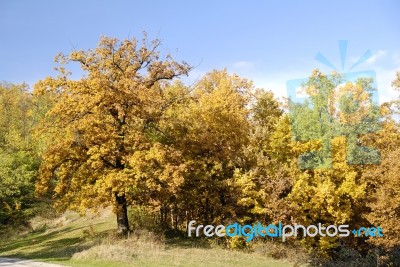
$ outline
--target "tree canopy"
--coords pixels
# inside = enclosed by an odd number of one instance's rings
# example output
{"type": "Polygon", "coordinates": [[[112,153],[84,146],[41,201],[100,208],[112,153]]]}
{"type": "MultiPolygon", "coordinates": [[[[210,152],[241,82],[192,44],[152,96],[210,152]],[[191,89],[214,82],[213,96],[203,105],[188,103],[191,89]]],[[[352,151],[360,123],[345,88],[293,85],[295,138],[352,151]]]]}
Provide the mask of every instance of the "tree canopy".
{"type": "MultiPolygon", "coordinates": [[[[399,99],[379,105],[374,97],[377,89],[373,80],[365,77],[347,82],[343,73],[327,75],[315,69],[301,88],[309,97],[304,101],[278,101],[272,92],[255,87],[251,81],[223,69],[208,72],[191,85],[186,85],[181,77],[190,74],[191,66],[167,53],[162,53],[160,40],[149,41],[145,35],[140,41],[134,38],[121,41],[103,36],[95,49],[75,50],[66,55],[57,55],[57,76],[44,78],[35,84],[33,92],[25,85],[0,84],[0,224],[11,223],[32,206],[39,197],[49,200],[60,210],[73,209],[81,212],[112,205],[117,218],[118,232],[123,235],[129,234],[128,208],[142,207],[165,229],[184,230],[188,221],[195,220],[204,224],[247,223],[321,224],[326,225],[348,224],[355,229],[368,225],[382,226],[385,236],[381,239],[345,237],[292,238],[309,249],[331,255],[345,246],[361,250],[376,248],[389,251],[397,248],[400,241],[400,229],[397,224],[400,217],[398,182],[400,133],[397,118],[399,99]],[[76,79],[69,71],[70,64],[79,64],[82,76],[76,79]]],[[[400,88],[400,73],[392,83],[395,89],[400,88]]]]}
{"type": "Polygon", "coordinates": [[[54,191],[59,208],[85,209],[113,204],[116,209],[119,231],[125,234],[129,229],[127,214],[127,204],[131,203],[130,195],[136,190],[135,184],[140,177],[132,176],[130,162],[135,152],[150,148],[152,132],[157,131],[156,126],[162,115],[162,110],[168,107],[164,94],[166,81],[188,73],[190,66],[184,62],[178,63],[169,55],[161,56],[159,51],[160,41],[156,40],[149,43],[146,37],[140,42],[135,39],[121,41],[103,36],[97,48],[86,51],[74,51],[67,55],[59,55],[56,61],[62,64],[59,68],[59,76],[55,78],[49,77],[36,84],[35,94],[42,94],[48,91],[58,93],[57,101],[47,114],[44,130],[51,132],[54,142],[49,145],[40,168],[40,178],[36,185],[37,192],[54,191]],[[77,62],[86,75],[78,80],[71,80],[64,65],[70,62],[77,62]]]}

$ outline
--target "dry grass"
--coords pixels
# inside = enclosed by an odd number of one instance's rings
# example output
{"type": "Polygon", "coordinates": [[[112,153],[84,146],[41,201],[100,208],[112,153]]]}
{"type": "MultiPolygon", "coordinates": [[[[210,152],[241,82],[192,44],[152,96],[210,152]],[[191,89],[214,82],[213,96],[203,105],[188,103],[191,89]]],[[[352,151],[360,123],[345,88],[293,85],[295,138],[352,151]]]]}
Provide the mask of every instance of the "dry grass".
{"type": "Polygon", "coordinates": [[[277,240],[273,241],[265,242],[256,242],[252,245],[253,247],[254,253],[256,253],[264,256],[269,257],[276,259],[284,259],[288,261],[293,263],[297,266],[303,265],[309,261],[309,257],[304,249],[298,246],[285,244],[277,240]]]}
{"type": "Polygon", "coordinates": [[[137,231],[131,234],[128,238],[124,239],[119,238],[116,234],[110,234],[98,240],[98,244],[86,250],[76,253],[72,257],[73,260],[89,260],[110,261],[131,262],[136,259],[141,255],[146,254],[149,250],[154,253],[158,253],[165,250],[165,239],[160,235],[156,235],[147,231],[137,231]]]}
{"type": "Polygon", "coordinates": [[[265,254],[257,252],[250,253],[248,252],[227,250],[217,246],[211,246],[201,239],[191,240],[187,238],[165,239],[163,235],[143,230],[137,230],[125,239],[119,238],[115,233],[116,227],[115,218],[110,209],[103,210],[98,214],[89,213],[83,217],[73,212],[66,212],[61,216],[54,218],[41,216],[34,219],[30,222],[32,228],[30,232],[14,234],[13,238],[5,240],[0,240],[0,256],[26,258],[78,267],[93,266],[99,267],[158,266],[253,266],[288,267],[294,265],[285,260],[276,260],[265,254]]]}
{"type": "Polygon", "coordinates": [[[94,264],[97,262],[120,262],[127,266],[260,266],[283,267],[294,266],[286,261],[272,259],[261,253],[247,253],[240,251],[236,251],[228,250],[217,247],[210,248],[200,247],[195,243],[185,244],[179,244],[180,241],[167,245],[163,237],[147,231],[137,231],[128,238],[122,240],[117,237],[112,235],[102,239],[101,243],[81,252],[75,253],[72,257],[73,262],[77,263],[82,262],[91,262],[94,264]]]}

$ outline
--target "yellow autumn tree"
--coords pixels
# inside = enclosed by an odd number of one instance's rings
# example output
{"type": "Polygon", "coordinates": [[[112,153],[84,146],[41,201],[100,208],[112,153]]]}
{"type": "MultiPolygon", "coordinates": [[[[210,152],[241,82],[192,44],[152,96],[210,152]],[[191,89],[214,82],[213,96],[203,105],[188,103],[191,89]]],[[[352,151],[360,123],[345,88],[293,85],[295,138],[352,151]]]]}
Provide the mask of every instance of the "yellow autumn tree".
{"type": "MultiPolygon", "coordinates": [[[[159,51],[160,41],[156,40],[149,42],[145,33],[142,41],[134,39],[119,41],[114,38],[102,37],[96,49],[74,51],[67,55],[58,55],[55,60],[61,65],[57,69],[60,74],[56,77],[49,77],[35,84],[35,94],[43,94],[50,91],[58,94],[57,102],[46,115],[46,119],[42,126],[42,131],[51,136],[52,140],[43,157],[43,162],[40,168],[40,176],[36,184],[36,192],[40,194],[49,193],[54,196],[58,209],[70,208],[82,211],[88,208],[95,208],[112,204],[115,208],[119,233],[126,234],[129,230],[127,207],[133,200],[131,196],[135,196],[138,176],[132,175],[132,159],[136,152],[151,147],[153,142],[152,137],[157,130],[156,126],[168,104],[163,96],[166,82],[179,76],[188,74],[190,67],[186,62],[179,63],[169,54],[162,56],[159,51]],[[84,75],[76,80],[72,78],[64,65],[73,62],[78,63],[84,75]]],[[[155,147],[152,153],[158,153],[155,147]]]]}
{"type": "Polygon", "coordinates": [[[256,219],[264,223],[268,224],[272,222],[287,222],[290,212],[290,208],[287,201],[287,196],[290,192],[293,180],[290,173],[292,162],[290,126],[288,116],[284,115],[279,103],[271,92],[260,90],[256,92],[254,102],[250,110],[250,122],[249,140],[248,144],[244,144],[244,164],[236,169],[235,173],[233,186],[238,196],[236,208],[240,221],[245,222],[253,223],[256,219]]]}
{"type": "Polygon", "coordinates": [[[400,241],[400,228],[399,224],[400,214],[400,180],[399,176],[400,168],[400,151],[399,147],[400,141],[400,135],[398,131],[396,138],[391,142],[396,144],[394,149],[383,154],[382,159],[382,164],[378,167],[364,173],[365,178],[371,179],[374,183],[375,187],[369,198],[369,205],[372,211],[366,215],[372,225],[381,227],[384,235],[383,237],[375,238],[371,238],[369,241],[374,244],[382,247],[386,250],[389,251],[399,245],[400,241]]]}
{"type": "Polygon", "coordinates": [[[232,181],[235,169],[240,165],[243,152],[243,145],[247,143],[249,127],[248,118],[249,112],[247,108],[253,87],[251,82],[236,75],[230,74],[225,70],[220,71],[213,71],[207,74],[194,85],[178,105],[172,106],[167,112],[168,119],[163,127],[168,134],[173,137],[171,145],[180,153],[186,169],[183,182],[180,186],[171,200],[171,205],[175,207],[176,212],[180,212],[185,219],[196,219],[205,223],[220,223],[228,219],[234,219],[236,215],[235,200],[238,196],[232,190],[232,181]]]}
{"type": "MultiPolygon", "coordinates": [[[[372,238],[369,240],[372,244],[377,245],[383,248],[385,253],[390,253],[390,251],[400,244],[400,227],[399,223],[400,215],[400,178],[399,174],[400,168],[400,133],[399,124],[391,117],[397,112],[388,108],[393,104],[398,109],[399,99],[391,101],[392,103],[384,103],[381,108],[383,116],[382,129],[378,133],[365,137],[366,141],[374,144],[380,149],[382,156],[382,161],[381,165],[375,166],[371,166],[363,171],[364,180],[369,181],[370,185],[369,196],[369,204],[371,211],[366,215],[373,226],[380,226],[383,230],[384,236],[379,238],[372,238]]],[[[398,72],[395,79],[392,84],[397,91],[400,87],[400,72],[398,72]]]]}

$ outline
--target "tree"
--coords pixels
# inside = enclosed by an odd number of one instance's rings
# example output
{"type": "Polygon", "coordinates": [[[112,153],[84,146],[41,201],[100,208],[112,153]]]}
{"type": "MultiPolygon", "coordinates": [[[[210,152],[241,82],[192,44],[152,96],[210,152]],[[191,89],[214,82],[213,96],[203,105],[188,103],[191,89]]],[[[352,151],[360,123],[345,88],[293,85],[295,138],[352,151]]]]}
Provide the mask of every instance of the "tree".
{"type": "MultiPolygon", "coordinates": [[[[379,130],[380,120],[379,107],[369,98],[374,89],[370,79],[359,79],[353,83],[348,82],[341,86],[342,80],[340,75],[327,76],[315,69],[305,86],[305,90],[310,96],[310,102],[292,104],[291,120],[295,141],[292,152],[302,154],[299,158],[300,167],[295,174],[295,181],[289,197],[294,205],[296,211],[295,220],[305,225],[321,223],[326,224],[348,224],[352,227],[359,227],[367,223],[366,219],[361,215],[367,213],[366,201],[368,197],[368,181],[361,176],[365,165],[379,162],[379,154],[375,148],[361,146],[361,144],[372,144],[364,141],[363,137],[379,130]]],[[[314,239],[309,239],[307,245],[317,246],[323,250],[328,251],[339,246],[338,238],[321,237],[314,239]]]]}
{"type": "MultiPolygon", "coordinates": [[[[392,82],[392,86],[395,90],[400,91],[400,71],[398,71],[395,78],[392,82]]],[[[400,99],[395,99],[397,100],[392,100],[390,104],[391,104],[392,107],[394,107],[396,113],[398,114],[400,111],[400,99]]]]}
{"type": "Polygon", "coordinates": [[[399,135],[397,133],[397,147],[395,150],[385,153],[380,166],[365,174],[366,177],[373,177],[376,181],[376,188],[371,196],[370,201],[371,212],[367,216],[372,225],[379,226],[383,229],[384,236],[381,238],[370,239],[370,242],[377,245],[382,245],[384,248],[389,249],[396,247],[400,244],[400,228],[399,224],[400,214],[400,181],[399,177],[400,165],[400,150],[398,146],[399,135]]]}
{"type": "Polygon", "coordinates": [[[175,211],[183,213],[186,218],[196,219],[205,223],[220,223],[236,216],[235,202],[237,197],[232,190],[232,182],[235,168],[240,167],[243,151],[243,147],[248,141],[248,133],[249,129],[248,118],[249,112],[247,108],[253,86],[251,82],[236,75],[229,74],[226,70],[209,72],[185,94],[180,103],[168,109],[163,129],[171,138],[170,146],[181,155],[182,163],[186,168],[181,182],[171,199],[171,205],[175,211]]]}
{"type": "Polygon", "coordinates": [[[290,150],[291,137],[288,116],[283,115],[283,111],[271,92],[260,90],[255,93],[255,101],[251,107],[249,123],[250,121],[249,142],[244,147],[244,155],[243,159],[245,164],[236,169],[234,179],[234,186],[237,191],[237,213],[241,215],[240,219],[246,223],[251,222],[257,219],[267,224],[280,221],[283,222],[287,221],[290,209],[286,200],[287,194],[291,191],[292,179],[290,175],[290,159],[293,158],[290,150]]]}
{"type": "MultiPolygon", "coordinates": [[[[370,140],[365,140],[371,143],[375,143],[379,148],[382,154],[382,163],[378,166],[373,166],[363,171],[364,180],[370,181],[370,192],[369,205],[372,211],[367,214],[367,217],[371,223],[376,226],[380,226],[383,230],[384,236],[380,238],[371,238],[369,241],[374,244],[381,246],[388,251],[394,248],[400,244],[400,227],[398,222],[400,218],[400,178],[399,174],[400,168],[400,136],[399,125],[392,117],[393,111],[389,109],[389,103],[386,103],[381,106],[382,113],[386,115],[382,123],[382,130],[375,134],[370,136],[370,140]]],[[[400,88],[400,72],[398,72],[396,78],[393,82],[393,88],[400,88]]],[[[399,104],[399,99],[392,101],[392,104],[399,104]]]]}
{"type": "Polygon", "coordinates": [[[400,87],[400,72],[399,70],[396,74],[396,77],[394,81],[393,79],[392,85],[393,87],[399,89],[400,87]]]}
{"type": "Polygon", "coordinates": [[[62,65],[58,68],[59,74],[56,78],[49,77],[35,84],[35,94],[42,94],[49,91],[57,94],[58,100],[47,114],[42,130],[53,137],[53,142],[47,147],[40,170],[40,176],[36,185],[36,191],[39,195],[50,191],[56,199],[56,207],[63,209],[69,208],[83,211],[87,209],[113,204],[117,217],[118,233],[126,235],[129,230],[127,207],[133,203],[138,178],[132,174],[131,159],[135,152],[151,147],[153,133],[157,131],[156,126],[168,104],[163,96],[167,81],[182,75],[187,75],[191,68],[186,62],[178,63],[168,54],[162,57],[159,51],[160,41],[155,40],[148,44],[146,33],[141,43],[134,39],[119,41],[114,38],[102,37],[98,45],[94,50],[74,51],[67,55],[58,55],[55,60],[62,65]],[[71,62],[78,62],[85,75],[77,80],[73,80],[64,66],[71,62]]]}
{"type": "Polygon", "coordinates": [[[31,207],[34,202],[34,181],[37,175],[38,168],[40,161],[35,140],[32,139],[33,129],[36,125],[38,117],[37,110],[35,106],[35,100],[29,92],[27,85],[0,84],[0,223],[5,223],[12,222],[21,216],[23,211],[31,207]]]}

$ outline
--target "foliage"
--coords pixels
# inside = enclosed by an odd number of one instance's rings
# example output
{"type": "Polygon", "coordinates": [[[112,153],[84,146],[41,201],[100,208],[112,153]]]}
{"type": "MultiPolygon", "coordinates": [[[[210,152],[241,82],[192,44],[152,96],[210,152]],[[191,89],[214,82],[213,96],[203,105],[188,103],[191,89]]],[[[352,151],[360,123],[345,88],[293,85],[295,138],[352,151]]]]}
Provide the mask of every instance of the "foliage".
{"type": "Polygon", "coordinates": [[[163,126],[172,140],[171,146],[180,153],[180,157],[185,168],[182,184],[178,187],[176,192],[170,197],[174,210],[183,214],[185,220],[191,218],[200,220],[204,222],[219,222],[235,216],[234,206],[236,197],[231,189],[235,168],[241,165],[242,146],[248,142],[248,135],[249,127],[247,106],[249,102],[253,88],[250,82],[235,75],[230,75],[225,71],[214,71],[206,75],[186,94],[187,98],[178,105],[172,107],[166,111],[167,120],[163,126]]]}
{"type": "Polygon", "coordinates": [[[0,87],[0,223],[11,223],[21,217],[28,208],[31,208],[34,202],[34,182],[40,162],[39,156],[37,152],[37,145],[33,137],[33,130],[38,120],[38,113],[35,104],[36,99],[31,96],[26,85],[1,84],[0,87]]]}
{"type": "MultiPolygon", "coordinates": [[[[289,196],[290,201],[295,209],[295,221],[304,225],[316,225],[320,223],[325,226],[332,225],[347,224],[354,228],[369,224],[362,215],[368,211],[366,204],[369,180],[363,179],[362,174],[365,165],[379,163],[379,155],[376,150],[361,145],[360,136],[377,131],[379,127],[379,109],[370,101],[368,92],[375,90],[371,86],[372,80],[360,79],[353,83],[348,82],[341,86],[342,80],[340,75],[336,74],[328,76],[315,69],[305,86],[305,90],[310,96],[310,101],[303,104],[296,104],[291,114],[291,119],[295,141],[292,149],[301,154],[299,158],[299,167],[295,172],[295,181],[289,196]]],[[[317,238],[301,240],[307,247],[320,249],[328,252],[339,247],[341,243],[337,237],[329,238],[317,238]]],[[[359,241],[351,237],[346,242],[355,244],[359,241]]],[[[376,145],[373,141],[372,148],[376,145]]]]}
{"type": "MultiPolygon", "coordinates": [[[[365,180],[370,180],[372,188],[369,203],[371,210],[366,216],[372,224],[380,226],[383,230],[384,236],[383,238],[369,240],[370,242],[383,248],[387,251],[397,251],[400,243],[400,228],[398,223],[400,216],[400,175],[399,177],[400,142],[399,125],[390,116],[386,116],[382,129],[379,133],[371,138],[379,141],[377,143],[382,153],[382,164],[378,166],[364,170],[363,175],[365,180]]],[[[393,82],[393,86],[398,86],[399,80],[399,73],[397,73],[397,79],[393,82]]],[[[389,114],[386,104],[382,108],[389,114]]],[[[399,100],[393,100],[394,104],[399,100]]]]}
{"type": "MultiPolygon", "coordinates": [[[[204,224],[250,223],[319,224],[327,225],[349,224],[350,228],[370,225],[381,226],[385,234],[383,238],[330,237],[296,238],[290,239],[308,249],[331,257],[340,253],[364,253],[369,249],[378,248],[385,252],[397,250],[400,243],[399,212],[400,195],[399,180],[400,135],[398,122],[393,119],[400,100],[378,106],[371,98],[376,89],[371,79],[363,78],[351,83],[344,83],[341,74],[326,75],[318,70],[314,70],[302,89],[310,96],[305,102],[281,104],[271,92],[255,88],[252,82],[224,69],[209,72],[192,85],[186,85],[178,77],[188,74],[191,68],[186,62],[178,62],[169,54],[160,54],[160,40],[149,41],[145,33],[143,40],[132,39],[120,41],[114,38],[103,37],[95,49],[73,51],[67,55],[60,54],[56,57],[58,76],[45,78],[35,85],[34,94],[30,93],[26,85],[0,84],[0,223],[11,223],[35,203],[34,195],[52,199],[59,210],[73,209],[83,212],[103,206],[114,206],[119,233],[127,235],[129,231],[128,207],[135,211],[131,216],[133,229],[145,226],[175,233],[185,230],[189,219],[204,224]],[[80,79],[73,79],[66,66],[77,62],[84,74],[80,79]]],[[[248,248],[241,238],[234,238],[229,245],[233,248],[248,248]]],[[[398,72],[393,87],[399,88],[400,81],[398,72]]]]}
{"type": "Polygon", "coordinates": [[[142,183],[142,176],[135,172],[136,165],[132,166],[132,162],[140,151],[148,151],[151,157],[160,157],[160,147],[153,143],[153,135],[158,133],[156,125],[161,118],[162,112],[170,103],[166,102],[164,96],[165,82],[178,76],[187,74],[190,68],[187,64],[174,61],[171,55],[161,56],[157,50],[160,45],[160,40],[154,40],[149,44],[145,34],[141,43],[135,39],[120,41],[114,38],[102,37],[97,49],[85,51],[74,51],[66,56],[61,54],[55,58],[61,65],[58,69],[60,75],[54,78],[49,77],[37,83],[34,92],[39,95],[48,92],[52,92],[58,95],[57,102],[47,114],[44,124],[43,131],[52,136],[53,141],[47,148],[40,170],[40,178],[35,186],[38,194],[53,192],[59,209],[71,208],[83,211],[87,208],[95,208],[99,206],[114,205],[120,232],[125,235],[128,231],[127,205],[131,204],[140,189],[137,185],[142,183]],[[70,62],[77,62],[87,75],[78,80],[71,79],[64,65],[70,62]]]}

